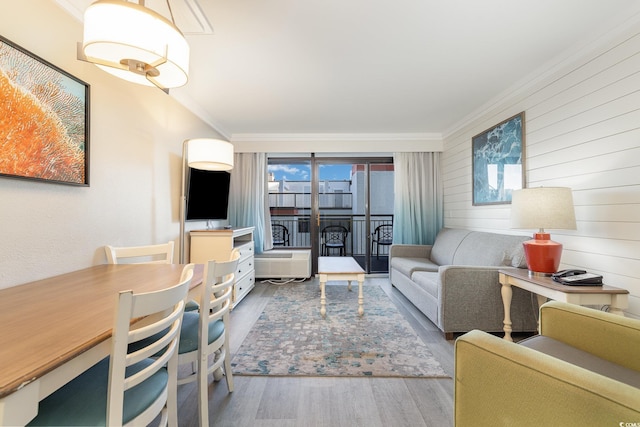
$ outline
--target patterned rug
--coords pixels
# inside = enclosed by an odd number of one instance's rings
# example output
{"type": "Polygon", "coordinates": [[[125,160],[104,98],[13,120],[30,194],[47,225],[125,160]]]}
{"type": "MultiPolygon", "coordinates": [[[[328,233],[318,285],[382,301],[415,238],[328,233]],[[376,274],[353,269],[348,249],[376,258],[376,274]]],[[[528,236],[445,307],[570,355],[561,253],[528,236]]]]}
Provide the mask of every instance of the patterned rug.
{"type": "Polygon", "coordinates": [[[235,375],[324,376],[420,377],[448,377],[439,363],[379,286],[364,284],[364,314],[361,318],[357,313],[357,283],[353,281],[353,291],[349,292],[345,282],[331,282],[326,287],[327,313],[324,319],[320,315],[320,293],[318,282],[280,285],[274,295],[232,359],[232,370],[235,375]]]}

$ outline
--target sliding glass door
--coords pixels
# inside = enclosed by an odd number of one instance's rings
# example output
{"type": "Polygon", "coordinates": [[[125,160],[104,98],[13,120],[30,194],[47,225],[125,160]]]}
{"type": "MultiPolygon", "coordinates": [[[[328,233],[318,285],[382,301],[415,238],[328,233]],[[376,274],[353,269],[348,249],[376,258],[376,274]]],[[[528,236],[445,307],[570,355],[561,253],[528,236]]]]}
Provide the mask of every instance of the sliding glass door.
{"type": "Polygon", "coordinates": [[[317,272],[317,256],[352,256],[369,273],[388,273],[388,250],[391,242],[393,218],[393,166],[391,158],[318,158],[314,156],[303,159],[269,159],[269,192],[275,247],[308,248],[312,249],[313,271],[317,272]]]}

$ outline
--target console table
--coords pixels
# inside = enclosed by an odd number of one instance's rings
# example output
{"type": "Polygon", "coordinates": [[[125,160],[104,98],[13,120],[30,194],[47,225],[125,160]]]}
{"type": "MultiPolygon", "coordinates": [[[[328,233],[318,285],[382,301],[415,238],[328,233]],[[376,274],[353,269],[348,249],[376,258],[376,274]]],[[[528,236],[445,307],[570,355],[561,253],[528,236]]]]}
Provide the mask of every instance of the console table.
{"type": "Polygon", "coordinates": [[[623,310],[628,307],[628,290],[605,285],[599,286],[574,286],[564,285],[554,281],[549,277],[531,276],[525,269],[505,269],[499,271],[499,281],[502,286],[501,291],[504,308],[504,340],[512,341],[511,335],[512,327],[510,308],[512,297],[512,285],[528,291],[537,295],[539,306],[549,299],[580,305],[609,305],[611,313],[624,315],[623,310]]]}

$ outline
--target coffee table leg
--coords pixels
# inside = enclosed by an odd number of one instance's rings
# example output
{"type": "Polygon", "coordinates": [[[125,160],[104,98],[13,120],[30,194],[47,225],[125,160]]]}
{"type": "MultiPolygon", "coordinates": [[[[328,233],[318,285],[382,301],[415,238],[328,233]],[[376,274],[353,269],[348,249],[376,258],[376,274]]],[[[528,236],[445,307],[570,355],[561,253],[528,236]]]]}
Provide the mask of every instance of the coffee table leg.
{"type": "Polygon", "coordinates": [[[513,340],[511,336],[512,328],[512,322],[510,316],[510,309],[512,298],[512,290],[511,285],[506,284],[502,284],[501,291],[504,309],[504,333],[505,331],[504,339],[512,342],[513,340]]]}
{"type": "Polygon", "coordinates": [[[358,312],[361,317],[364,313],[363,302],[363,279],[359,278],[358,282],[359,288],[358,304],[359,304],[358,312]]]}

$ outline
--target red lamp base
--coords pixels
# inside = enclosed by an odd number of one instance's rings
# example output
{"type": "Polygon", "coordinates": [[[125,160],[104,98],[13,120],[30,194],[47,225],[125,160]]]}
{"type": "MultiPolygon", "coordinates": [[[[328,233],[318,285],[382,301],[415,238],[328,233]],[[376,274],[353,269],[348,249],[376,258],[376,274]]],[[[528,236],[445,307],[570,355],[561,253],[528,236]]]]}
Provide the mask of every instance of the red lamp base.
{"type": "Polygon", "coordinates": [[[549,276],[557,271],[560,263],[562,251],[562,244],[550,240],[550,233],[535,233],[534,239],[522,243],[523,245],[529,271],[529,274],[549,276]]]}

